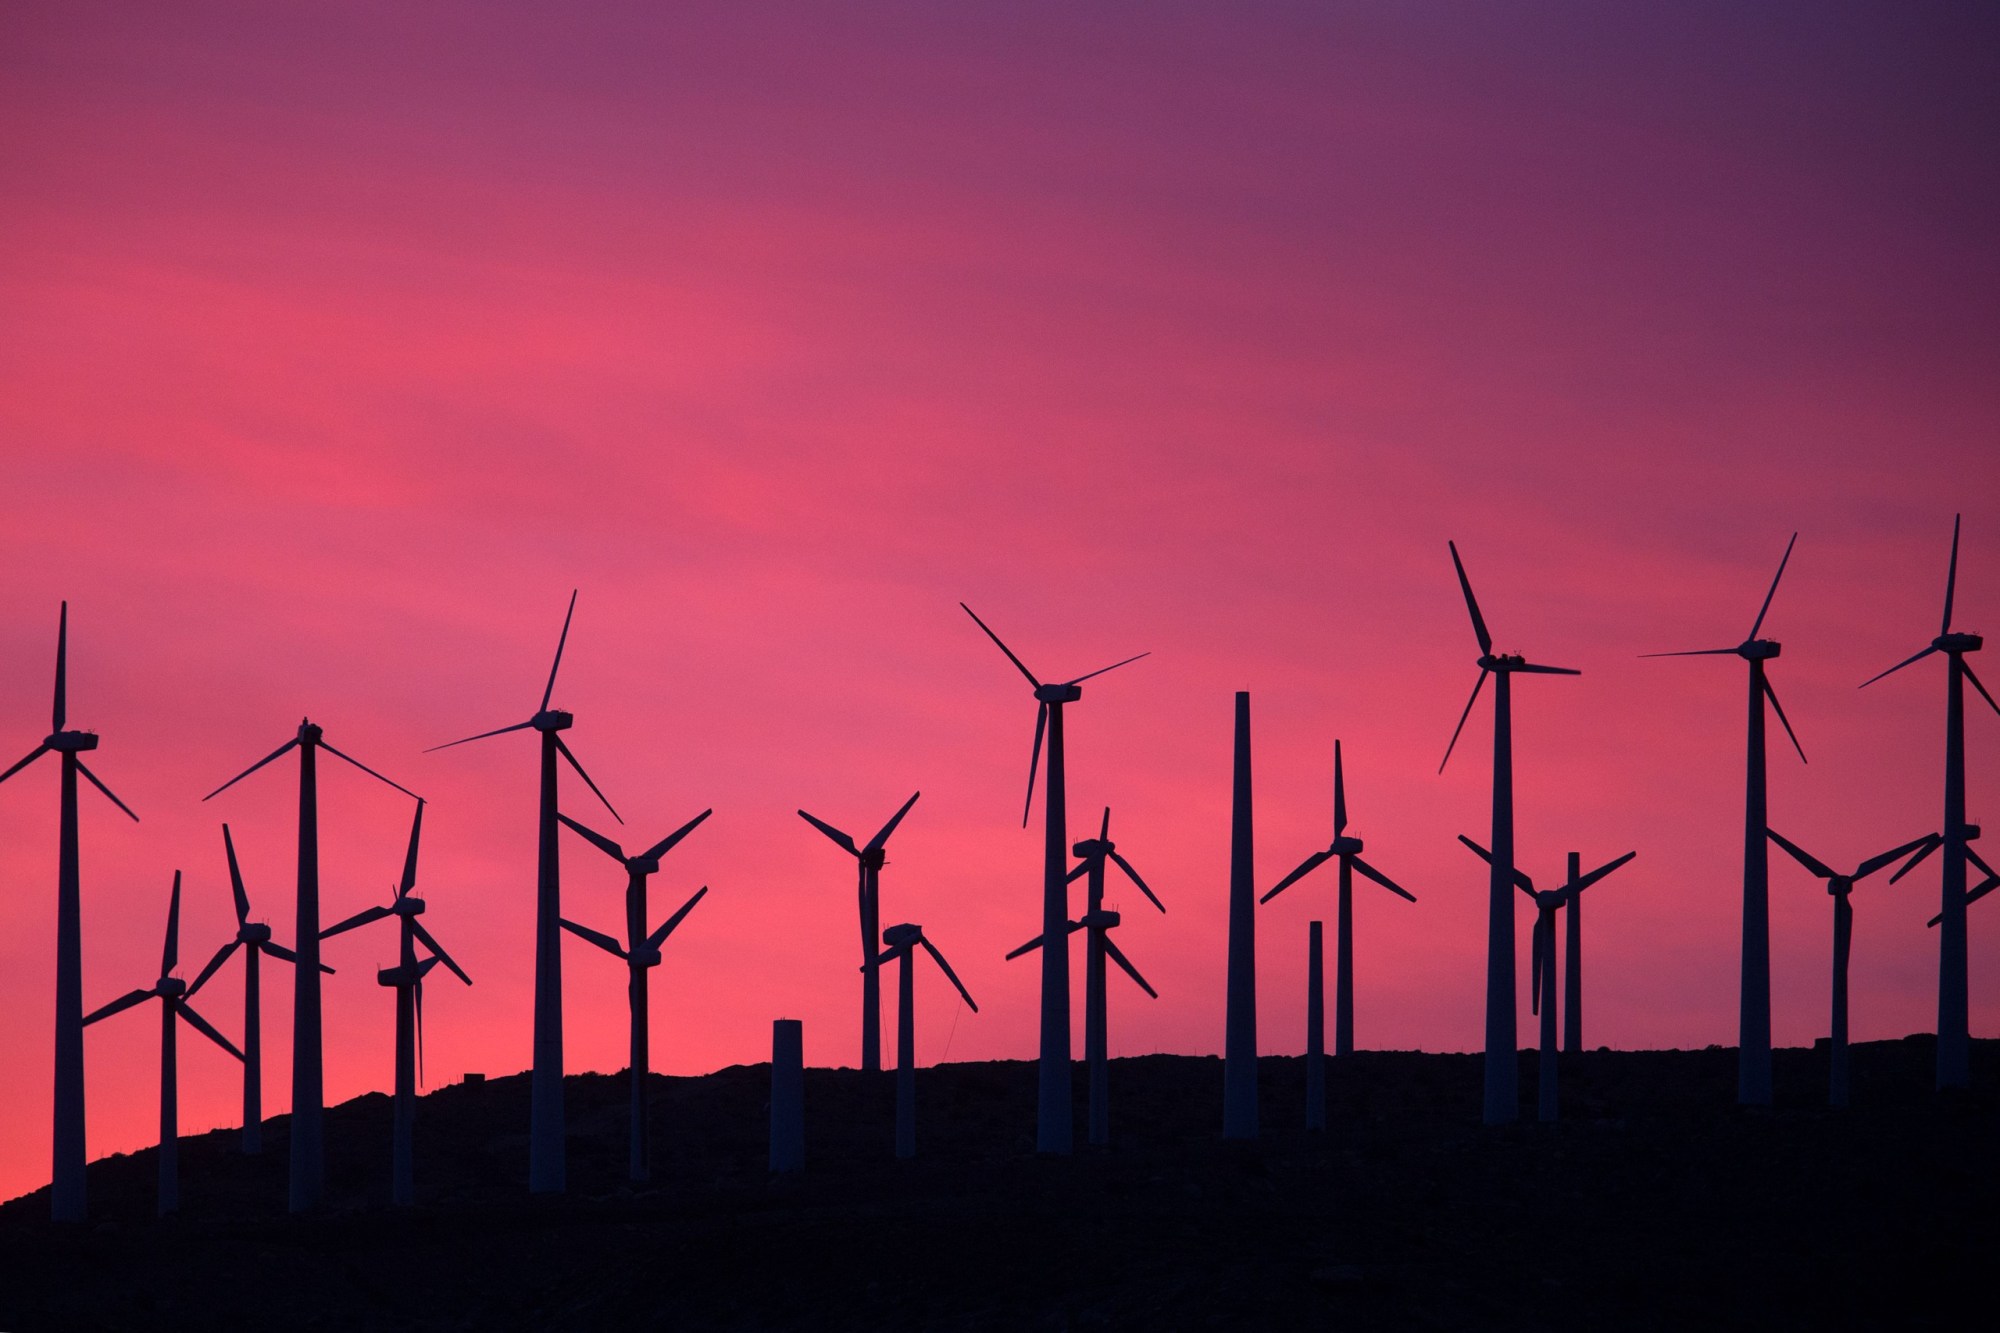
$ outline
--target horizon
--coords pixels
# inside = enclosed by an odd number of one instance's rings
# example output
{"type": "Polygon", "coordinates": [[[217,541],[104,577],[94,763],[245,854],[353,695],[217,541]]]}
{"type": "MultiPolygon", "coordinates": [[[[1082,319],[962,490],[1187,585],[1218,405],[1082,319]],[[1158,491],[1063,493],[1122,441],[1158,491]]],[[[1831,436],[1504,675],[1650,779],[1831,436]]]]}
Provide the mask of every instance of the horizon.
{"type": "MultiPolygon", "coordinates": [[[[291,946],[295,781],[289,759],[202,803],[311,716],[341,750],[425,797],[425,920],[476,980],[428,991],[428,1086],[528,1065],[534,890],[534,755],[521,736],[421,751],[528,715],[546,678],[570,589],[581,589],[552,706],[576,712],[570,744],[627,824],[564,775],[563,811],[635,847],[714,807],[653,882],[656,917],[708,885],[653,974],[653,1070],[676,1075],[768,1060],[771,1019],[801,1017],[810,1067],[859,1060],[852,866],[796,809],[864,838],[918,790],[883,873],[883,924],[921,923],[980,1002],[972,1015],[928,965],[917,980],[918,1063],[1034,1057],[1037,966],[1001,955],[1040,931],[1040,826],[1019,827],[1034,709],[1021,679],[954,603],[964,600],[1045,680],[1152,655],[1089,685],[1068,718],[1072,840],[1112,807],[1114,837],[1168,910],[1126,892],[1119,943],[1162,998],[1112,978],[1111,1055],[1222,1050],[1232,694],[1252,695],[1259,896],[1331,836],[1333,743],[1342,740],[1351,830],[1417,904],[1356,886],[1356,1047],[1451,1053],[1480,1047],[1486,872],[1455,837],[1485,838],[1491,719],[1478,710],[1438,775],[1478,654],[1445,545],[1456,540],[1498,648],[1585,672],[1520,684],[1514,702],[1520,865],[1541,884],[1636,849],[1637,859],[1590,894],[1586,1048],[1697,1049],[1735,1042],[1743,779],[1740,664],[1636,659],[1740,640],[1794,531],[1800,534],[1764,631],[1786,646],[1771,675],[1810,763],[1770,737],[1771,826],[1839,869],[1938,827],[1943,673],[1931,661],[1858,691],[1935,634],[1953,514],[1963,511],[1956,624],[2000,630],[2000,264],[1996,16],[1977,7],[1325,12],[1274,2],[1231,13],[1100,4],[1027,13],[600,8],[574,19],[522,4],[414,14],[367,4],[317,15],[28,6],[0,20],[0,160],[10,176],[0,428],[12,482],[0,495],[0,764],[46,733],[59,600],[69,600],[69,724],[103,734],[90,766],[144,822],[83,791],[84,1009],[153,979],[172,873],[184,871],[180,973],[191,979],[233,928],[219,825],[230,823],[256,918],[291,946]]],[[[0,785],[0,1059],[17,1076],[0,1113],[0,1198],[48,1183],[56,815],[51,765],[0,785]]],[[[1905,881],[1856,891],[1854,1041],[1935,1030],[1937,857],[1905,881]]],[[[388,900],[408,838],[409,802],[337,763],[321,767],[322,923],[388,900]]],[[[392,931],[373,925],[325,944],[327,1104],[390,1086],[392,931]]],[[[1772,856],[1773,1044],[1806,1047],[1826,1032],[1832,910],[1821,883],[1772,856]]],[[[87,1033],[90,1158],[155,1142],[158,1034],[128,1016],[87,1033]]],[[[1324,870],[1258,910],[1259,1050],[1303,1050],[1306,921],[1333,919],[1324,870]]],[[[566,1073],[623,1068],[626,999],[617,962],[566,942],[566,1073]]],[[[238,1070],[199,1040],[180,1054],[183,1132],[237,1123],[238,1070]]],[[[563,915],[615,931],[622,873],[565,832],[563,915]]],[[[265,1115],[289,1110],[290,976],[265,968],[265,1115]]],[[[1970,911],[1972,1035],[2000,1036],[1996,906],[1970,911]]],[[[2000,810],[2000,717],[1968,704],[1969,818],[2000,810]]],[[[234,1040],[242,974],[233,960],[199,1007],[234,1040]]],[[[1518,1046],[1533,1047],[1526,986],[1531,904],[1516,904],[1518,1046]]]]}

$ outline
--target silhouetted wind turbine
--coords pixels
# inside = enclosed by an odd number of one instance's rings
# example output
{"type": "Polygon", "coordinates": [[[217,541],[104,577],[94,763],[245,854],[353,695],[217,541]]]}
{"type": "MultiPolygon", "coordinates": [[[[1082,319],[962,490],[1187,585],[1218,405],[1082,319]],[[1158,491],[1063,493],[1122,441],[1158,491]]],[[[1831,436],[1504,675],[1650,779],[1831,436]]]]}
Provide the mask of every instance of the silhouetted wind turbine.
{"type": "MultiPolygon", "coordinates": [[[[1353,1032],[1352,876],[1355,870],[1411,903],[1417,898],[1362,859],[1363,839],[1346,836],[1347,816],[1341,743],[1336,739],[1335,756],[1333,826],[1334,838],[1327,849],[1312,854],[1259,900],[1264,904],[1332,858],[1338,861],[1338,905],[1336,952],[1335,1057],[1353,1054],[1353,1032]]],[[[1309,994],[1315,984],[1309,978],[1309,994]]]]}
{"type": "MultiPolygon", "coordinates": [[[[1574,905],[1584,890],[1636,857],[1636,852],[1629,852],[1584,875],[1580,873],[1580,854],[1573,852],[1568,855],[1566,880],[1561,888],[1537,891],[1530,876],[1516,869],[1513,876],[1515,884],[1538,908],[1531,940],[1531,1011],[1540,1017],[1538,1064],[1538,1118],[1545,1123],[1558,1120],[1556,963],[1555,948],[1555,916],[1562,907],[1574,905]]],[[[1458,839],[1490,865],[1493,858],[1487,849],[1461,834],[1458,839]]]]}
{"type": "Polygon", "coordinates": [[[297,1213],[319,1203],[324,1189],[323,1063],[320,973],[319,860],[316,754],[322,749],[379,781],[418,800],[415,794],[325,742],[322,728],[303,718],[295,737],[204,797],[206,801],[296,748],[299,752],[299,803],[293,1023],[294,1027],[289,1165],[289,1209],[297,1213]]]}
{"type": "Polygon", "coordinates": [[[1935,835],[1928,835],[1863,861],[1852,874],[1841,875],[1772,829],[1767,835],[1810,872],[1823,880],[1834,901],[1832,994],[1830,1038],[1829,1105],[1836,1107],[1847,1107],[1850,1095],[1848,1022],[1849,1016],[1848,967],[1851,944],[1853,911],[1849,898],[1855,884],[1927,844],[1935,846],[1935,835]]]}
{"type": "Polygon", "coordinates": [[[645,1182],[650,1176],[649,1120],[647,1082],[649,1071],[649,1030],[648,971],[660,964],[662,944],[708,890],[705,885],[660,927],[648,934],[648,880],[660,869],[660,859],[713,813],[707,809],[639,855],[627,856],[618,844],[565,815],[559,817],[568,827],[625,867],[628,877],[625,908],[627,944],[563,918],[562,927],[624,960],[628,968],[628,996],[630,1011],[629,1100],[630,1104],[629,1179],[645,1182]]]}
{"type": "Polygon", "coordinates": [[[1764,705],[1767,698],[1803,761],[1805,757],[1766,674],[1766,663],[1780,655],[1781,644],[1757,637],[1797,538],[1794,532],[1748,637],[1736,647],[1641,655],[1647,657],[1702,655],[1738,655],[1749,663],[1749,691],[1739,1035],[1739,1105],[1770,1105],[1772,1096],[1770,1016],[1770,987],[1765,723],[1764,705]]]}
{"type": "MultiPolygon", "coordinates": [[[[245,947],[243,1056],[244,1062],[242,1152],[253,1155],[261,1152],[261,998],[260,955],[264,954],[297,965],[298,955],[272,941],[270,925],[249,921],[250,906],[227,823],[223,824],[223,834],[238,924],[237,935],[219,950],[189,986],[185,995],[190,1000],[238,947],[245,947]]],[[[322,963],[319,970],[330,975],[336,970],[322,963]]]]}
{"type": "Polygon", "coordinates": [[[177,1017],[242,1061],[242,1053],[187,1004],[187,984],[172,975],[178,960],[178,926],[181,874],[175,871],[160,976],[151,988],[133,990],[81,1019],[85,1026],[154,998],[162,1002],[160,1121],[160,1141],[158,1151],[158,1214],[164,1217],[178,1210],[177,1107],[177,1017]]]}
{"type": "Polygon", "coordinates": [[[912,958],[914,949],[920,945],[929,954],[964,999],[969,1008],[976,1013],[977,1005],[941,953],[925,936],[921,926],[907,923],[889,927],[883,933],[884,950],[876,957],[878,965],[900,959],[899,979],[898,1054],[896,1093],[896,1157],[907,1160],[915,1155],[915,1073],[912,958]]]}
{"type": "Polygon", "coordinates": [[[79,822],[76,778],[78,772],[135,822],[139,818],[84,765],[79,755],[98,746],[96,733],[66,729],[66,642],[67,602],[61,604],[51,733],[25,757],[0,775],[1,784],[45,753],[60,754],[60,792],[53,1109],[52,1214],[57,1222],[83,1222],[87,1213],[80,902],[79,822]]]}
{"type": "MultiPolygon", "coordinates": [[[[1151,997],[1157,999],[1157,993],[1111,940],[1108,932],[1120,924],[1121,915],[1103,906],[1107,861],[1114,862],[1162,914],[1166,909],[1108,837],[1109,807],[1105,808],[1099,836],[1076,843],[1072,850],[1082,861],[1069,875],[1070,880],[1087,875],[1087,910],[1080,920],[1068,922],[1065,934],[1087,929],[1085,1042],[1089,1079],[1088,1141],[1094,1145],[1108,1144],[1108,1027],[1105,961],[1114,961],[1151,997]]],[[[1005,956],[1009,961],[1041,946],[1042,937],[1037,937],[1005,956]]]]}
{"type": "Polygon", "coordinates": [[[1043,949],[1039,1046],[1037,1152],[1067,1155],[1073,1147],[1067,920],[1068,841],[1066,831],[1066,802],[1063,706],[1081,699],[1080,683],[1149,655],[1145,652],[1064,682],[1044,685],[976,614],[962,602],[961,606],[1031,684],[1038,711],[1023,823],[1025,828],[1034,793],[1034,779],[1046,734],[1049,759],[1045,781],[1045,821],[1042,937],[1053,945],[1043,949]]]}
{"type": "Polygon", "coordinates": [[[530,1190],[535,1193],[562,1192],[566,1187],[560,920],[560,860],[558,844],[557,757],[565,759],[618,822],[623,821],[559,736],[574,723],[573,714],[549,707],[577,597],[573,591],[548,681],[537,712],[530,719],[432,748],[438,750],[531,727],[541,735],[532,1075],[531,1079],[530,1190]]]}
{"type": "Polygon", "coordinates": [[[392,1151],[392,1201],[399,1206],[414,1205],[414,1124],[417,1086],[422,1072],[423,979],[440,961],[468,987],[473,982],[417,919],[425,910],[425,901],[414,893],[424,801],[418,800],[403,870],[389,905],[371,907],[322,931],[323,939],[393,915],[399,922],[398,964],[378,971],[378,984],[396,990],[395,1079],[392,1151]],[[420,960],[415,951],[420,942],[430,955],[420,960]]]}
{"type": "Polygon", "coordinates": [[[1518,1119],[1518,1063],[1514,985],[1514,922],[1510,893],[1515,867],[1511,718],[1511,677],[1514,673],[1580,675],[1578,670],[1529,663],[1520,655],[1497,655],[1454,544],[1447,542],[1481,652],[1479,676],[1439,768],[1441,774],[1489,673],[1495,677],[1495,717],[1485,1036],[1484,1123],[1510,1123],[1518,1119]]]}
{"type": "Polygon", "coordinates": [[[866,845],[858,849],[850,836],[801,809],[797,814],[858,860],[858,902],[863,954],[862,1050],[861,1068],[869,1073],[881,1070],[879,973],[875,943],[879,926],[880,869],[886,862],[886,842],[920,795],[915,792],[866,845]]]}
{"type": "Polygon", "coordinates": [[[1964,682],[1968,679],[1998,714],[2000,709],[1964,658],[1981,648],[1984,640],[1978,634],[1952,631],[1960,516],[1955,516],[1941,630],[1928,647],[1863,683],[1863,687],[1935,653],[1943,652],[1948,658],[1942,876],[1936,1081],[1939,1090],[1970,1086],[1969,988],[1966,921],[1968,844],[1977,832],[1965,819],[1964,682]]]}

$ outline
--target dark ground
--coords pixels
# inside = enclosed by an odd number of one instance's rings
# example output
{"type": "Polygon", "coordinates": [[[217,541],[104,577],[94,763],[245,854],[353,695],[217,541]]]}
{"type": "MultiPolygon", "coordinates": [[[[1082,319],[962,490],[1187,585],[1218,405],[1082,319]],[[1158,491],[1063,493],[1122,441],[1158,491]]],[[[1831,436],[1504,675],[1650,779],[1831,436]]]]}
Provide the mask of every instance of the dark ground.
{"type": "MultiPolygon", "coordinates": [[[[808,1173],[776,1182],[765,1175],[767,1066],[656,1083],[656,1182],[637,1191],[624,1184],[624,1078],[582,1075],[569,1081],[571,1195],[555,1203],[526,1196],[526,1076],[440,1089],[421,1103],[418,1210],[387,1208],[388,1101],[372,1094],[329,1111],[330,1203],[318,1217],[285,1216],[285,1119],[270,1121],[264,1157],[242,1158],[231,1130],[182,1141],[183,1215],[155,1222],[153,1153],[105,1159],[89,1169],[93,1223],[80,1231],[51,1227],[46,1190],[0,1206],[0,1328],[610,1328],[614,1327],[1279,1328],[1334,1321],[1350,1327],[1449,1328],[1928,1327],[1982,1322],[2000,1253],[2000,1041],[1975,1043],[1975,1093],[1938,1098],[1929,1037],[1856,1047],[1854,1110],[1824,1110],[1824,1051],[1778,1052],[1779,1107],[1752,1113],[1733,1106],[1735,1052],[1595,1052],[1565,1063],[1563,1124],[1481,1128],[1478,1057],[1366,1052],[1332,1067],[1328,1134],[1302,1131],[1303,1062],[1272,1057],[1262,1067],[1264,1138],[1252,1146],[1221,1142],[1221,1061],[1161,1056],[1113,1062],[1114,1148],[1051,1161],[1033,1155],[1033,1064],[949,1064],[919,1076],[919,1161],[891,1160],[892,1075],[807,1071],[808,1173]]],[[[1522,1057],[1523,1097],[1533,1098],[1535,1056],[1522,1057]]]]}

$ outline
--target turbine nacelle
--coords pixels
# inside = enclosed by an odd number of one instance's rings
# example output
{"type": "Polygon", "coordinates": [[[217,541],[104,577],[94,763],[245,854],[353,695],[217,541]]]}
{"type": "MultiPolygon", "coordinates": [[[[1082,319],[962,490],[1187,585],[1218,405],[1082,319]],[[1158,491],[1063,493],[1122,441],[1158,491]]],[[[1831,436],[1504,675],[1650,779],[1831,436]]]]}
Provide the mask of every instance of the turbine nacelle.
{"type": "Polygon", "coordinates": [[[1854,887],[1854,876],[1837,875],[1828,879],[1826,883],[1827,892],[1831,895],[1837,897],[1844,897],[1851,893],[1854,887]]]}
{"type": "Polygon", "coordinates": [[[886,848],[882,847],[862,848],[858,856],[861,866],[868,869],[879,871],[886,863],[886,848]]]}
{"type": "Polygon", "coordinates": [[[1983,636],[1968,632],[1948,632],[1940,635],[1932,641],[1932,648],[1948,653],[1961,653],[1981,650],[1983,643],[1983,636]]]}
{"type": "Polygon", "coordinates": [[[883,943],[891,950],[907,948],[922,940],[922,927],[916,924],[904,923],[889,927],[883,931],[883,943]]]}
{"type": "Polygon", "coordinates": [[[177,977],[168,976],[161,978],[157,981],[154,993],[163,999],[171,999],[180,997],[186,993],[187,986],[185,981],[177,977]]]}
{"type": "Polygon", "coordinates": [[[1738,646],[1734,651],[1740,656],[1749,661],[1767,661],[1779,657],[1782,651],[1781,644],[1776,641],[1757,639],[1750,639],[1738,646]]]}
{"type": "Polygon", "coordinates": [[[407,966],[397,966],[378,970],[378,984],[387,987],[400,988],[421,983],[423,972],[422,964],[407,966]]]}
{"type": "Polygon", "coordinates": [[[649,968],[660,966],[662,962],[662,953],[659,947],[651,945],[643,945],[629,955],[629,960],[634,967],[649,968]]]}
{"type": "Polygon", "coordinates": [[[303,746],[312,746],[320,744],[323,738],[323,728],[303,719],[296,735],[297,742],[303,746]]]}
{"type": "Polygon", "coordinates": [[[412,894],[406,894],[394,901],[389,910],[393,914],[407,918],[421,915],[425,910],[425,903],[423,899],[412,894]]]}
{"type": "Polygon", "coordinates": [[[272,935],[271,927],[267,924],[247,922],[240,926],[237,938],[239,943],[250,945],[259,945],[270,942],[272,935]]]}
{"type": "Polygon", "coordinates": [[[1035,699],[1044,704],[1062,704],[1079,701],[1081,697],[1080,685],[1068,683],[1051,683],[1037,686],[1033,692],[1035,699]]]}
{"type": "Polygon", "coordinates": [[[646,877],[658,872],[661,867],[661,859],[656,856],[636,856],[627,859],[625,863],[629,873],[641,877],[646,877]]]}
{"type": "Polygon", "coordinates": [[[1084,914],[1077,924],[1083,928],[1108,930],[1119,925],[1122,918],[1119,912],[1109,909],[1101,909],[1084,914]]]}
{"type": "Polygon", "coordinates": [[[557,732],[570,728],[573,724],[573,715],[565,710],[543,709],[535,714],[530,720],[530,726],[541,732],[557,732]]]}
{"type": "Polygon", "coordinates": [[[1327,849],[1330,856],[1350,856],[1360,854],[1364,849],[1364,841],[1357,837],[1342,835],[1336,837],[1327,849]]]}
{"type": "Polygon", "coordinates": [[[73,730],[60,730],[50,734],[44,741],[44,745],[48,750],[60,753],[71,753],[95,750],[99,744],[99,737],[93,732],[73,730]]]}
{"type": "Polygon", "coordinates": [[[1081,860],[1087,860],[1098,857],[1108,857],[1115,849],[1116,843],[1106,838],[1096,838],[1079,841],[1072,846],[1072,855],[1081,860]]]}

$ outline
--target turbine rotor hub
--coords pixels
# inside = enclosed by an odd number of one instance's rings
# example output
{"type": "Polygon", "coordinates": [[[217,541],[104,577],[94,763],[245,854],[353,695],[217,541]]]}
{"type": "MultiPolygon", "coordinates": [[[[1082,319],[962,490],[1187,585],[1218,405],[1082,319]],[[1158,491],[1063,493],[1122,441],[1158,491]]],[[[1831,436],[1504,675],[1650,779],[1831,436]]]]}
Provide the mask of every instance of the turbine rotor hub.
{"type": "Polygon", "coordinates": [[[903,948],[913,945],[922,938],[922,929],[918,924],[904,923],[889,927],[883,931],[883,943],[890,948],[903,948]]]}
{"type": "Polygon", "coordinates": [[[1097,839],[1093,838],[1080,841],[1072,845],[1072,855],[1080,859],[1087,859],[1097,856],[1105,856],[1115,849],[1115,843],[1107,839],[1097,839]]]}
{"type": "Polygon", "coordinates": [[[272,936],[271,926],[263,923],[247,923],[240,927],[238,937],[239,942],[255,945],[269,942],[272,936]]]}
{"type": "Polygon", "coordinates": [[[44,743],[51,750],[62,753],[72,753],[93,750],[99,746],[99,737],[94,733],[75,730],[61,730],[48,735],[44,743]]]}
{"type": "Polygon", "coordinates": [[[1341,856],[1357,855],[1364,850],[1364,843],[1362,839],[1343,835],[1335,838],[1329,849],[1330,855],[1341,856]]]}
{"type": "Polygon", "coordinates": [[[873,870],[880,870],[886,863],[886,848],[881,848],[863,849],[859,855],[860,863],[862,867],[873,870]]]}
{"type": "Polygon", "coordinates": [[[1827,881],[1827,890],[1830,895],[1837,897],[1845,897],[1851,892],[1854,886],[1854,878],[1847,876],[1835,876],[1827,881]]]}
{"type": "Polygon", "coordinates": [[[658,857],[634,857],[627,860],[626,864],[629,872],[642,878],[657,873],[660,868],[661,863],[658,857]]]}
{"type": "Polygon", "coordinates": [[[1084,914],[1079,924],[1088,928],[1106,930],[1118,926],[1122,919],[1120,912],[1109,909],[1101,909],[1084,914]]]}
{"type": "Polygon", "coordinates": [[[179,978],[169,976],[160,978],[156,985],[155,993],[164,998],[174,998],[185,994],[187,988],[185,981],[179,978]]]}
{"type": "Polygon", "coordinates": [[[418,980],[416,967],[397,966],[378,970],[378,984],[387,987],[398,988],[413,984],[418,980]]]}
{"type": "Polygon", "coordinates": [[[1747,660],[1754,661],[1775,659],[1781,655],[1781,644],[1775,641],[1759,639],[1746,640],[1736,649],[1737,653],[1747,660]]]}
{"type": "Polygon", "coordinates": [[[1977,634],[1966,632],[1953,632],[1942,634],[1933,640],[1932,647],[1948,653],[1960,653],[1980,650],[1983,644],[1983,637],[1977,634]]]}
{"type": "Polygon", "coordinates": [[[536,730],[548,733],[569,729],[573,724],[574,719],[571,713],[560,710],[549,709],[540,711],[531,719],[531,724],[536,730]]]}
{"type": "Polygon", "coordinates": [[[643,947],[631,955],[631,960],[634,965],[641,968],[650,968],[659,966],[662,961],[661,950],[657,947],[643,947]]]}
{"type": "Polygon", "coordinates": [[[1057,683],[1038,686],[1034,691],[1034,698],[1045,704],[1063,704],[1080,700],[1081,690],[1079,685],[1057,683]]]}
{"type": "Polygon", "coordinates": [[[323,728],[315,724],[302,720],[296,739],[302,746],[312,746],[320,744],[323,738],[323,728]]]}
{"type": "Polygon", "coordinates": [[[1526,664],[1525,656],[1517,654],[1489,654],[1481,655],[1476,664],[1484,670],[1496,673],[1506,673],[1526,664]]]}
{"type": "Polygon", "coordinates": [[[425,903],[423,899],[412,894],[397,899],[391,906],[392,913],[406,918],[421,915],[425,910],[425,903]]]}

